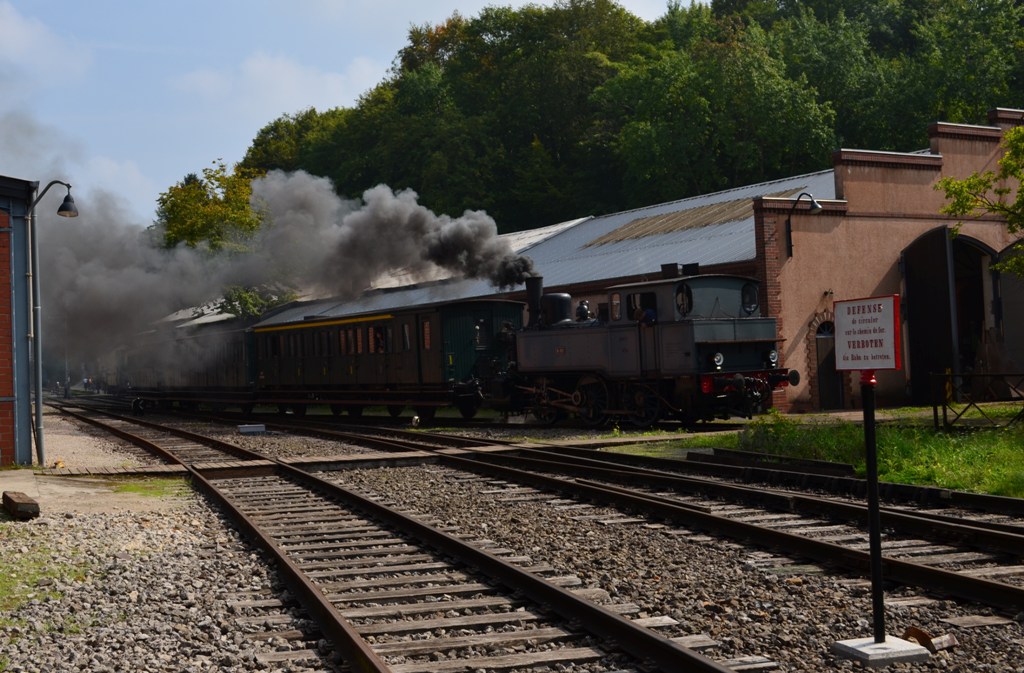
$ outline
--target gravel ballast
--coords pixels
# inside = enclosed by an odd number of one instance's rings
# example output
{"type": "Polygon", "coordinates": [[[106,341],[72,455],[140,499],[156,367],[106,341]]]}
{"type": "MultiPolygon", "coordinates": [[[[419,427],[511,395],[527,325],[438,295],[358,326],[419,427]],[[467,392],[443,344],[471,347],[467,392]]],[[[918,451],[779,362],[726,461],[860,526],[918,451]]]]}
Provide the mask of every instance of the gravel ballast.
{"type": "MultiPolygon", "coordinates": [[[[273,652],[310,646],[276,637],[272,633],[302,625],[261,625],[239,619],[250,614],[234,604],[240,596],[280,596],[273,573],[205,501],[190,491],[169,489],[156,506],[143,497],[110,513],[94,503],[58,512],[43,507],[42,517],[26,522],[0,521],[0,589],[0,671],[334,671],[330,656],[276,661],[273,652]]],[[[871,636],[870,592],[864,583],[772,561],[774,555],[651,522],[608,525],[542,500],[495,499],[491,482],[435,466],[358,471],[333,477],[365,492],[375,493],[457,528],[465,538],[485,538],[582,579],[585,586],[606,589],[616,601],[640,604],[644,616],[669,615],[680,623],[670,635],[706,634],[720,643],[705,654],[719,660],[743,656],[763,656],[778,662],[780,671],[859,671],[859,665],[833,656],[829,647],[837,640],[871,636]]],[[[912,589],[888,589],[887,631],[896,636],[912,625],[935,635],[953,634],[960,645],[933,655],[926,663],[890,665],[887,670],[906,672],[944,671],[1024,673],[1024,615],[1008,615],[1004,623],[974,628],[956,627],[943,620],[974,615],[997,617],[987,608],[940,600],[914,605],[912,589]]],[[[48,420],[48,451],[69,466],[123,465],[130,457],[63,420],[48,420]]],[[[299,454],[309,451],[309,439],[276,437],[275,453],[287,453],[290,440],[299,454]]]]}

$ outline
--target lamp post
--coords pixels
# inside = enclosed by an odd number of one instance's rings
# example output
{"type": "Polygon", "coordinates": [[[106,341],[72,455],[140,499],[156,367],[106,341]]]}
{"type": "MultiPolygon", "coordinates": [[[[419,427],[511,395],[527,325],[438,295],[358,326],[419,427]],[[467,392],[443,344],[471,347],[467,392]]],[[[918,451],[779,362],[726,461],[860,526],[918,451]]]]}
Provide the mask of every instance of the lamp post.
{"type": "MultiPolygon", "coordinates": [[[[42,357],[41,334],[41,302],[39,274],[39,257],[34,214],[35,208],[51,187],[58,184],[67,188],[67,194],[57,212],[61,217],[78,217],[78,211],[70,193],[71,185],[59,180],[53,180],[47,184],[29,206],[26,217],[30,258],[29,271],[31,290],[32,330],[30,336],[32,340],[32,353],[34,361],[35,435],[37,459],[41,467],[45,465],[45,454],[43,436],[42,407],[42,357]]],[[[38,183],[33,183],[33,193],[38,187],[38,183]]]]}
{"type": "Polygon", "coordinates": [[[810,201],[809,213],[814,214],[820,212],[823,208],[809,192],[803,192],[798,195],[791,208],[787,216],[785,232],[786,240],[786,249],[787,257],[793,257],[792,227],[791,217],[802,197],[806,196],[810,201]]]}

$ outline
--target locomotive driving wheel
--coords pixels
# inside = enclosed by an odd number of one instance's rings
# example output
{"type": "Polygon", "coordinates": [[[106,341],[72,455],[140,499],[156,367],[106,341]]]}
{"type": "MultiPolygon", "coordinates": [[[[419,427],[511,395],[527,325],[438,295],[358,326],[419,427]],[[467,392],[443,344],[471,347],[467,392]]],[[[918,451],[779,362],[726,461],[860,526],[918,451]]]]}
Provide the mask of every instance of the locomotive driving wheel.
{"type": "Polygon", "coordinates": [[[544,376],[537,380],[534,390],[534,402],[530,412],[537,420],[540,423],[544,425],[552,425],[564,417],[564,412],[551,404],[552,393],[548,389],[552,382],[544,376]]]}
{"type": "Polygon", "coordinates": [[[628,387],[623,398],[630,413],[629,419],[632,425],[642,428],[650,427],[661,417],[662,411],[661,402],[656,392],[648,386],[640,384],[633,384],[628,387]]]}
{"type": "Polygon", "coordinates": [[[471,399],[467,400],[458,401],[457,407],[462,417],[468,420],[474,418],[480,406],[479,400],[475,399],[471,399]]]}
{"type": "Polygon", "coordinates": [[[575,391],[572,397],[572,401],[577,408],[579,417],[584,424],[591,426],[598,426],[603,424],[607,421],[608,393],[607,386],[602,379],[591,376],[585,376],[579,380],[575,391]]]}

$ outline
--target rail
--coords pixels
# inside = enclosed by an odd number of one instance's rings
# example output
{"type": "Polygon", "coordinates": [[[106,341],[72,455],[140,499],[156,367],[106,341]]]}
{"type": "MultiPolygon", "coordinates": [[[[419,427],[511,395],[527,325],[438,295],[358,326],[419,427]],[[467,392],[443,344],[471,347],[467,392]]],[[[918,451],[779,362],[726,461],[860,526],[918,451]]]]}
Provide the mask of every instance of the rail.
{"type": "Polygon", "coordinates": [[[950,430],[957,424],[991,427],[1006,427],[1024,420],[1024,373],[1001,373],[958,374],[948,373],[931,374],[934,428],[950,430]],[[1010,404],[1010,410],[1013,414],[1007,421],[1006,414],[994,415],[992,408],[986,410],[981,403],[1005,402],[1010,404]]]}

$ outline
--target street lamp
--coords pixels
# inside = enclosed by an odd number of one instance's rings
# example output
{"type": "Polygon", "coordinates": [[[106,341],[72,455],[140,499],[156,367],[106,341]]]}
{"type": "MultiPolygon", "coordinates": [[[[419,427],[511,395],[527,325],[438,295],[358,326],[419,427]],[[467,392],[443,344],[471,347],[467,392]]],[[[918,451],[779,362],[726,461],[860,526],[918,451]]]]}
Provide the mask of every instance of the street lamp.
{"type": "Polygon", "coordinates": [[[811,194],[807,192],[803,192],[798,195],[791,208],[787,216],[786,223],[785,232],[786,250],[787,258],[793,256],[792,228],[791,217],[797,206],[801,198],[805,196],[810,200],[810,205],[808,212],[812,214],[819,213],[823,208],[819,202],[817,202],[811,194]]]}
{"type": "MultiPolygon", "coordinates": [[[[30,258],[29,273],[31,285],[32,303],[32,331],[29,338],[33,340],[32,349],[34,361],[35,432],[37,459],[41,467],[45,465],[45,456],[43,436],[42,407],[42,366],[40,284],[39,277],[39,258],[34,213],[35,208],[51,187],[58,184],[67,187],[67,194],[57,212],[62,217],[78,217],[78,211],[70,193],[71,185],[59,180],[53,180],[45,186],[41,193],[34,199],[29,207],[26,215],[30,258]]],[[[38,182],[31,183],[33,194],[38,187],[38,182]]]]}

